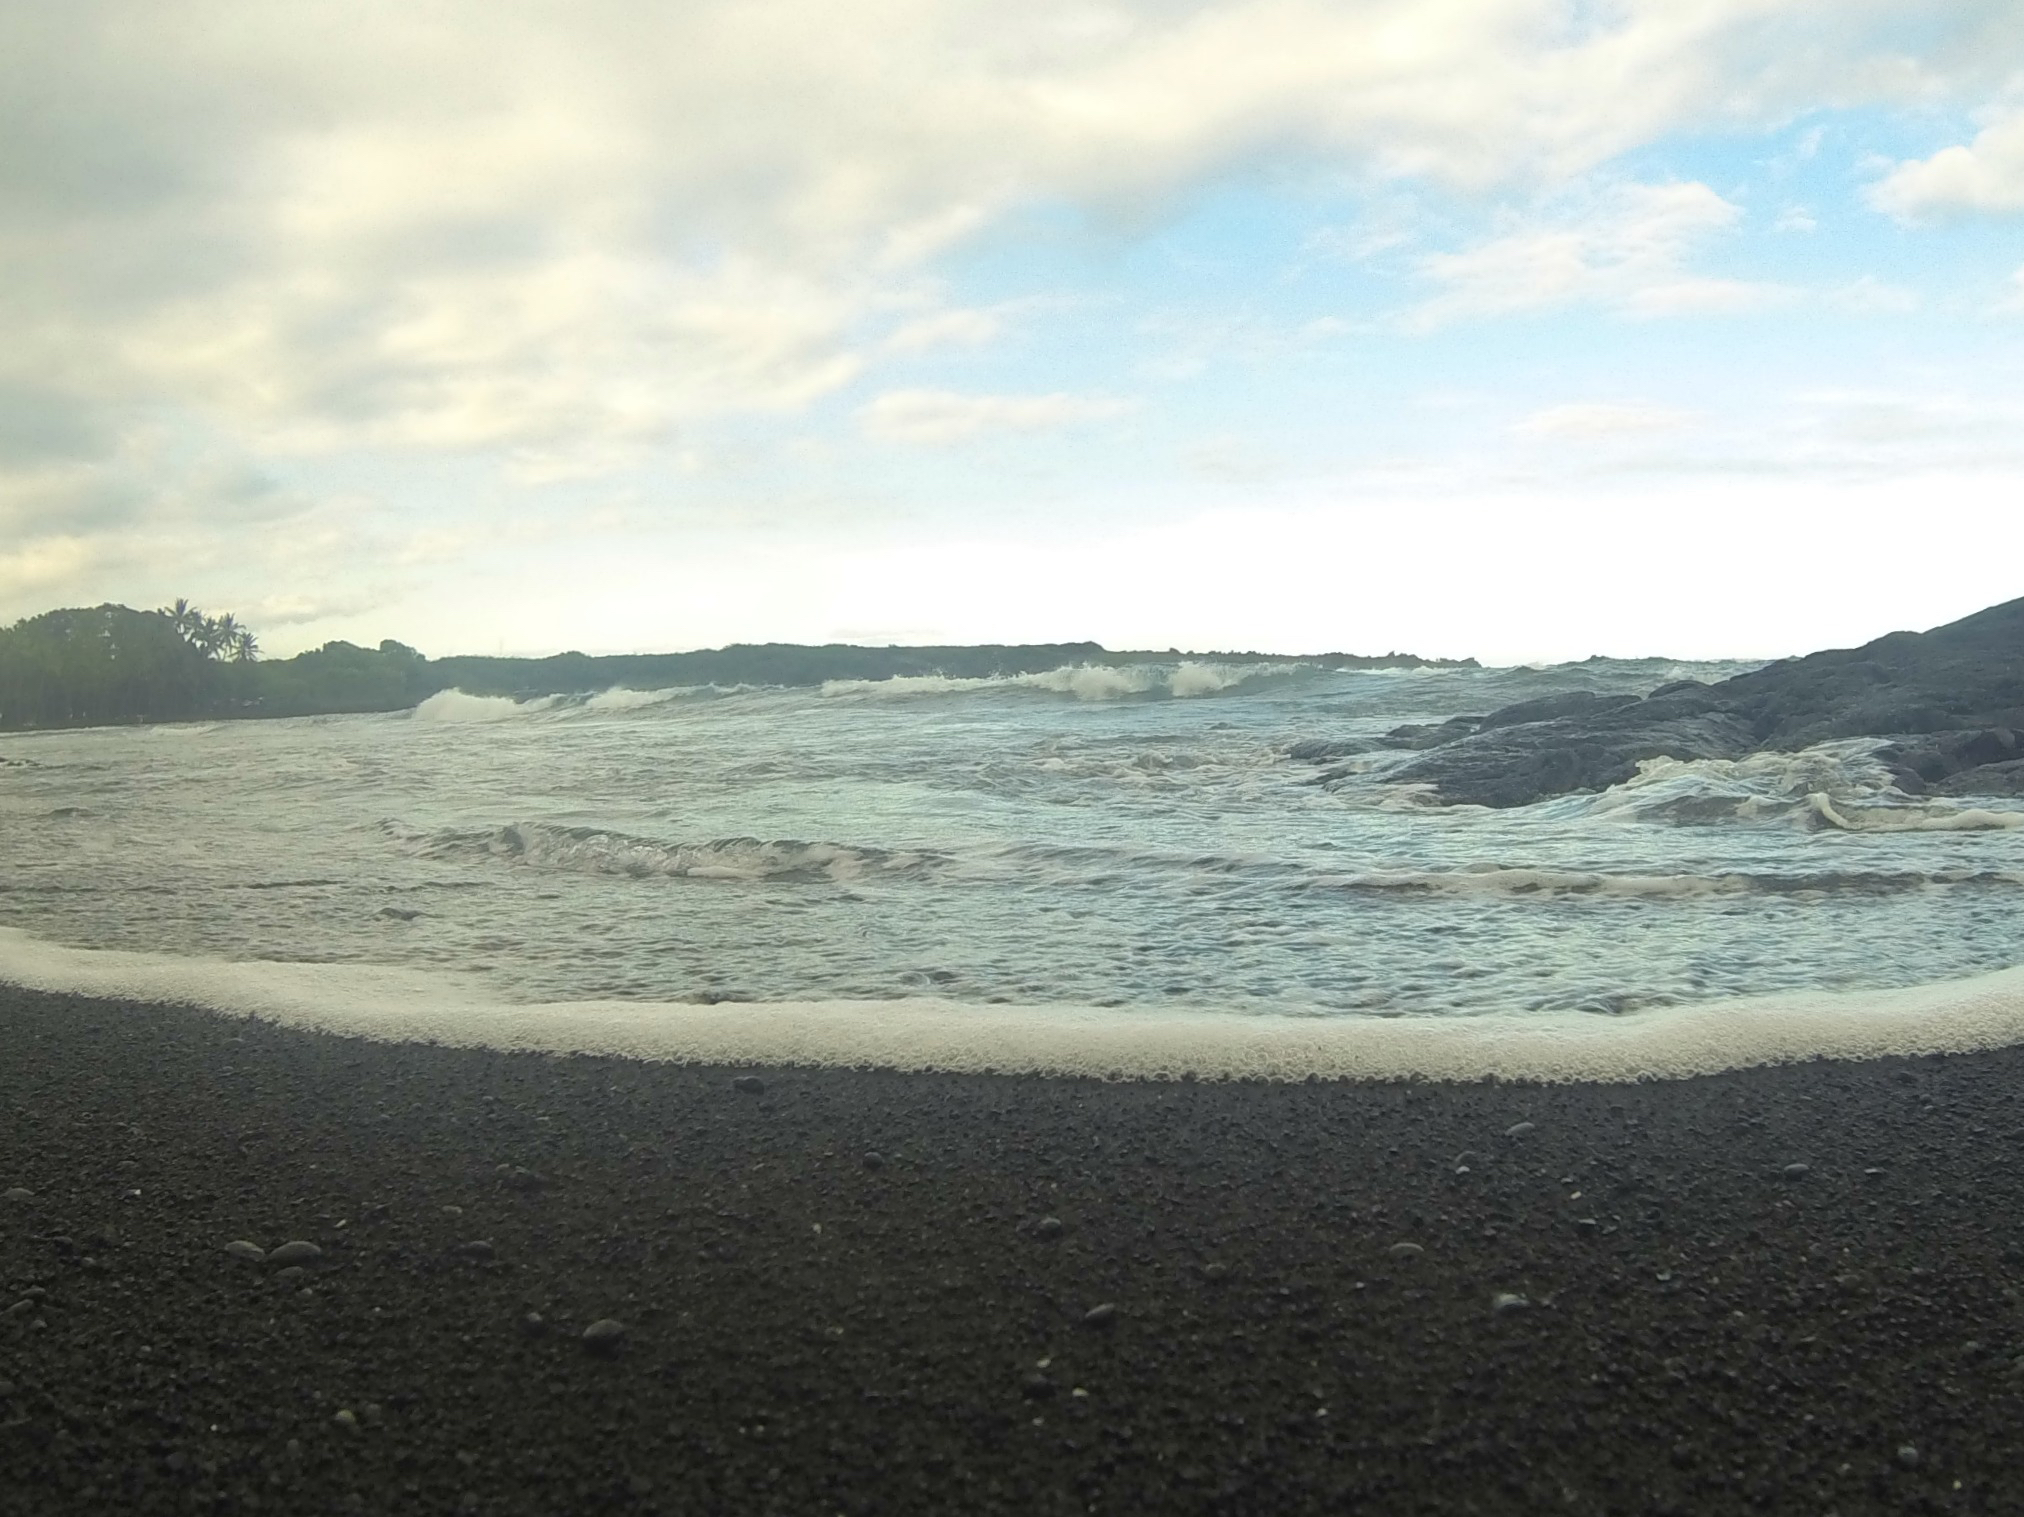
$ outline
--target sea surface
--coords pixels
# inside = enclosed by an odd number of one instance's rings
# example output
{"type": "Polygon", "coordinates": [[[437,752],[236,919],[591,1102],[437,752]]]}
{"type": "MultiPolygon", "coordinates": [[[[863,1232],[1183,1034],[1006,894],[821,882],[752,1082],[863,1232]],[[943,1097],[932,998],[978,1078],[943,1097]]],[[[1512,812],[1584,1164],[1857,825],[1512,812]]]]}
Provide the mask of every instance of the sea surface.
{"type": "Polygon", "coordinates": [[[1611,1016],[1771,992],[1921,986],[2024,962],[2024,809],[2015,801],[1915,801],[1896,792],[1864,740],[1727,763],[1654,762],[1628,784],[1509,811],[1441,807],[1393,774],[1415,755],[1379,748],[1322,766],[1290,754],[1303,740],[1346,742],[1565,689],[1641,692],[1682,676],[1714,680],[1745,666],[1601,660],[1547,669],[1366,671],[1198,662],[1125,670],[1082,668],[1002,680],[907,679],[801,688],[625,690],[520,703],[447,692],[403,713],[0,736],[0,925],[44,943],[192,958],[391,966],[452,973],[502,1002],[893,1001],[1330,1017],[1611,1016]]]}

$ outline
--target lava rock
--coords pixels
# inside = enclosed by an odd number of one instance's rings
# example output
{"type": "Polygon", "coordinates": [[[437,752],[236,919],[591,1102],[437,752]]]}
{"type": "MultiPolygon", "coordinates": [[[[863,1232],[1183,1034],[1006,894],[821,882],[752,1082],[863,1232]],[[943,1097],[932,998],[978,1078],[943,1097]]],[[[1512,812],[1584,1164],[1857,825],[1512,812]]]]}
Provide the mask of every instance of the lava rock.
{"type": "Polygon", "coordinates": [[[1115,1303],[1106,1302],[1098,1304],[1085,1312],[1081,1320],[1084,1327],[1099,1330],[1107,1330],[1115,1326],[1118,1316],[1118,1311],[1115,1303]]]}
{"type": "Polygon", "coordinates": [[[316,1244],[305,1240],[292,1240],[282,1244],[266,1256],[265,1263],[278,1268],[304,1266],[322,1259],[323,1250],[316,1244]]]}
{"type": "Polygon", "coordinates": [[[581,1344],[587,1352],[604,1357],[614,1356],[619,1350],[626,1335],[626,1327],[616,1319],[604,1318],[593,1322],[585,1328],[581,1336],[581,1344]]]}
{"type": "Polygon", "coordinates": [[[267,1257],[266,1251],[250,1241],[241,1239],[229,1242],[223,1246],[223,1252],[232,1258],[254,1264],[262,1263],[267,1257]]]}

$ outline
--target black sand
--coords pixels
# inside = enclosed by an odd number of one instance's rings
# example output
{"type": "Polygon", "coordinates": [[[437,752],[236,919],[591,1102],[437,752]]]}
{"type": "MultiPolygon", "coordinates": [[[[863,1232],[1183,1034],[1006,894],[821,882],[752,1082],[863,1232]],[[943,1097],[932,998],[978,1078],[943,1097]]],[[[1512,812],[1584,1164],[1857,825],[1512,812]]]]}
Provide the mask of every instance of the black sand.
{"type": "Polygon", "coordinates": [[[0,1185],[34,1192],[0,1206],[0,1512],[540,1513],[2024,1511],[2024,1052],[1770,1069],[1639,1087],[1122,1085],[1048,1079],[765,1070],[763,1094],[734,1090],[733,1071],[358,1043],[180,1010],[102,1004],[0,989],[0,1185]],[[323,1256],[301,1277],[227,1256],[230,1241],[312,1240],[323,1256]],[[615,1357],[585,1350],[582,1329],[608,1316],[627,1327],[615,1357]]]}

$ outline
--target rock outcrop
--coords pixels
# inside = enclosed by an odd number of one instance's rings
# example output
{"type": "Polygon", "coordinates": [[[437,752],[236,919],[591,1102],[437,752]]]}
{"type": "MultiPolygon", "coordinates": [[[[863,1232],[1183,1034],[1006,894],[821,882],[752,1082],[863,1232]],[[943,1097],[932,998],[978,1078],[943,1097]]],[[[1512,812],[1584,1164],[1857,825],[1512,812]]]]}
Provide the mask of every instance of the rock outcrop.
{"type": "Polygon", "coordinates": [[[1482,717],[1396,730],[1389,745],[1425,750],[1395,777],[1430,784],[1442,801],[1510,808],[1568,792],[1600,790],[1630,778],[1646,758],[1732,759],[1765,749],[1794,750],[1838,738],[1875,737],[1902,790],[1953,796],[2024,793],[2024,601],[2019,598],[1925,633],[1895,632],[1856,649],[1826,651],[1779,662],[1711,686],[1688,681],[1663,686],[1642,699],[1577,692],[1519,703],[1482,717]]]}

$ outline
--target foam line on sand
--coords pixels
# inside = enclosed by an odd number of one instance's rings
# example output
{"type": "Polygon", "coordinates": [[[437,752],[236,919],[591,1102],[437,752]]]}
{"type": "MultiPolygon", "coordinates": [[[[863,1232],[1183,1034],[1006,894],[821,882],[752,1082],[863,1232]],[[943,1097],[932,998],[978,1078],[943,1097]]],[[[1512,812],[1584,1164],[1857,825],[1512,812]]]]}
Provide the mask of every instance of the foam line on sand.
{"type": "Polygon", "coordinates": [[[189,1004],[309,1029],[380,1039],[699,1063],[825,1066],[1138,1078],[1510,1079],[1614,1082],[1681,1077],[1821,1057],[1854,1059],[1978,1050],[2024,1043],[2024,968],[1906,989],[1768,996],[1610,1017],[1587,1014],[1477,1016],[1453,1019],[1231,1014],[1085,1007],[972,1005],[932,999],[695,1004],[616,1001],[512,1004],[456,976],[380,966],[226,961],[62,946],[0,928],[0,982],[107,999],[189,1004]]]}

